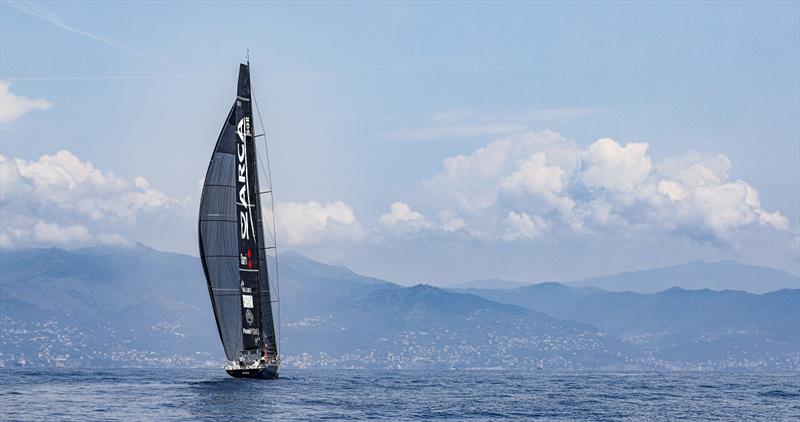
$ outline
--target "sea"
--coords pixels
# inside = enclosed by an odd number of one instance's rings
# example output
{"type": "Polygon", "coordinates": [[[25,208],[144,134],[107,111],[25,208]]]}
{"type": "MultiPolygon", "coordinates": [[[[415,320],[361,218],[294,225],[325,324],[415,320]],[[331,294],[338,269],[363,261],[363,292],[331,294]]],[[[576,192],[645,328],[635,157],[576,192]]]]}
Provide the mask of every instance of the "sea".
{"type": "Polygon", "coordinates": [[[672,372],[575,372],[467,370],[418,371],[320,370],[285,370],[277,380],[230,379],[222,370],[131,369],[93,370],[46,369],[39,370],[2,369],[0,373],[0,412],[2,421],[29,420],[100,420],[105,421],[128,420],[180,421],[187,420],[276,420],[280,421],[333,420],[565,420],[715,420],[738,421],[745,420],[800,421],[800,373],[672,372]]]}

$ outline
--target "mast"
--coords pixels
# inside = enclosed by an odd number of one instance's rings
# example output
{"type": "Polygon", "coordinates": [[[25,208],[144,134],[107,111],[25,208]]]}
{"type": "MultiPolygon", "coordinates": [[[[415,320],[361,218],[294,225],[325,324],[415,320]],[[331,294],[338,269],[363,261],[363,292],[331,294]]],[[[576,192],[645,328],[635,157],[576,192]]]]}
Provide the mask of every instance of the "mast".
{"type": "MultiPolygon", "coordinates": [[[[250,139],[252,143],[253,159],[254,197],[256,216],[255,222],[259,261],[258,288],[260,295],[261,324],[263,351],[265,357],[269,359],[278,357],[277,340],[272,305],[272,293],[270,287],[270,277],[267,259],[269,249],[266,245],[266,238],[264,233],[263,210],[261,202],[261,193],[258,169],[257,148],[254,141],[255,137],[251,135],[250,139]]],[[[248,93],[252,101],[252,92],[249,83],[249,51],[248,49],[247,65],[248,93]]],[[[252,122],[252,105],[249,110],[252,122]]]]}
{"type": "Polygon", "coordinates": [[[237,143],[236,190],[237,194],[236,203],[239,231],[238,245],[239,255],[239,272],[242,304],[241,309],[243,345],[244,352],[253,352],[262,349],[262,320],[259,272],[264,271],[260,257],[262,251],[260,245],[263,241],[257,228],[261,211],[258,205],[258,178],[255,145],[252,129],[253,123],[249,65],[240,64],[236,103],[240,112],[236,124],[237,143]]]}

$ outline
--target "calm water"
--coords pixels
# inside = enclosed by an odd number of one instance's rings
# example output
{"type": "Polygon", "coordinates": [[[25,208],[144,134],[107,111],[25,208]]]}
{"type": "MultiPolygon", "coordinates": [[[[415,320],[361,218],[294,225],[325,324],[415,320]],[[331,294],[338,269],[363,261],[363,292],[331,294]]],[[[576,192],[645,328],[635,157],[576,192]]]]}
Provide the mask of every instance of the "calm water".
{"type": "Polygon", "coordinates": [[[281,379],[269,381],[232,379],[220,371],[197,370],[23,371],[3,369],[0,373],[0,409],[4,420],[79,420],[90,419],[113,420],[131,419],[168,420],[274,419],[279,420],[362,419],[415,420],[420,419],[485,420],[496,419],[599,420],[608,419],[661,420],[688,419],[753,420],[800,420],[800,374],[676,373],[574,373],[487,371],[338,371],[287,370],[281,379]]]}

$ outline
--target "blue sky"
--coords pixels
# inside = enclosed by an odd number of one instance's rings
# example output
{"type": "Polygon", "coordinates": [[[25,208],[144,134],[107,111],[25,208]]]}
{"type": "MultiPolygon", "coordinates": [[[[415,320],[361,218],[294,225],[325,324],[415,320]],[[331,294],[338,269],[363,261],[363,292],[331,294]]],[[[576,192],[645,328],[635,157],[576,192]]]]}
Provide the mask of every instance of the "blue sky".
{"type": "Polygon", "coordinates": [[[163,249],[194,253],[197,185],[234,92],[236,66],[250,48],[254,87],[269,135],[280,233],[286,247],[397,281],[441,283],[479,277],[502,277],[525,281],[560,280],[699,259],[733,259],[798,271],[798,221],[800,217],[800,7],[796,2],[620,3],[157,3],[4,2],[0,4],[0,73],[6,97],[30,106],[2,122],[0,149],[19,177],[4,176],[3,220],[7,246],[60,245],[141,241],[163,249]],[[64,198],[34,202],[17,196],[26,183],[41,196],[56,188],[64,198]],[[105,179],[87,177],[86,162],[105,179]],[[63,149],[73,156],[41,160],[63,149]],[[67,172],[69,180],[53,181],[67,172]]]}

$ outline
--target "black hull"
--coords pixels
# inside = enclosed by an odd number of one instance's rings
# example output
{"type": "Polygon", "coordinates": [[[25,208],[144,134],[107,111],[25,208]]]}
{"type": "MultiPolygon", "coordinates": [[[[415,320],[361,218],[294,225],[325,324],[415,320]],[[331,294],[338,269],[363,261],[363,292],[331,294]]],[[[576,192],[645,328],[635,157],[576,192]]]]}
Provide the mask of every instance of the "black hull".
{"type": "Polygon", "coordinates": [[[278,367],[266,367],[261,369],[226,369],[226,371],[230,376],[238,378],[272,379],[278,378],[278,367]]]}

